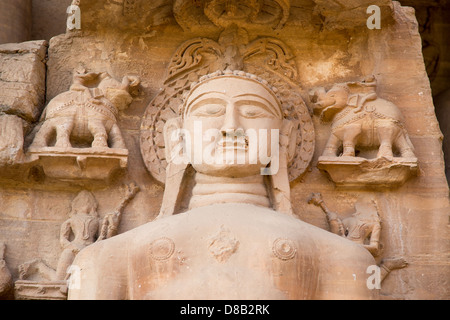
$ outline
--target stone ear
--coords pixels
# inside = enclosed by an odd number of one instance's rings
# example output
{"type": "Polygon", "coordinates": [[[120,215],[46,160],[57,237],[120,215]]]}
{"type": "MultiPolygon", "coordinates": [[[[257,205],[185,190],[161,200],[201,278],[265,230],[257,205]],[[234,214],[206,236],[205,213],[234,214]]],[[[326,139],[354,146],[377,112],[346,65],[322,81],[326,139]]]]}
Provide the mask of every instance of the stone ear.
{"type": "Polygon", "coordinates": [[[184,146],[186,142],[184,141],[182,127],[182,117],[169,119],[165,124],[164,129],[165,149],[167,165],[166,170],[166,175],[165,188],[163,200],[158,218],[165,216],[169,216],[174,214],[177,200],[182,190],[181,186],[185,171],[188,166],[188,164],[185,158],[179,158],[181,155],[181,151],[185,148],[179,148],[184,146]]]}
{"type": "Polygon", "coordinates": [[[178,146],[183,143],[183,138],[181,134],[182,126],[182,120],[180,116],[176,118],[172,118],[167,121],[164,127],[163,131],[164,135],[165,149],[166,159],[168,163],[172,163],[177,155],[175,151],[178,146]]]}

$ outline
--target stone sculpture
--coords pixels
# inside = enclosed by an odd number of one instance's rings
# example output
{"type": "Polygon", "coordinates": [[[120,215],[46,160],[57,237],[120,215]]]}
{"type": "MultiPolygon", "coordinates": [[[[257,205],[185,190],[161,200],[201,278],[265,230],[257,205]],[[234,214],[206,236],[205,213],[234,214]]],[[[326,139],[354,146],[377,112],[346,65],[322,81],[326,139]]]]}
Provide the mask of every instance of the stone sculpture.
{"type": "Polygon", "coordinates": [[[81,191],[72,202],[72,208],[69,216],[71,217],[62,224],[60,234],[60,241],[63,251],[60,257],[56,271],[48,266],[40,259],[36,259],[19,266],[20,279],[25,279],[34,273],[38,273],[43,276],[46,280],[50,281],[65,280],[67,271],[73,260],[79,251],[95,242],[100,228],[99,217],[97,211],[98,204],[94,196],[89,191],[81,191]],[[75,238],[70,242],[69,238],[72,232],[75,238]]]}
{"type": "Polygon", "coordinates": [[[381,224],[381,220],[375,203],[367,203],[367,201],[360,201],[355,204],[355,213],[351,216],[341,220],[338,215],[329,209],[324,202],[320,193],[313,193],[307,202],[318,206],[323,210],[326,215],[330,227],[330,231],[338,235],[346,238],[365,247],[372,255],[376,256],[379,254],[380,246],[381,224]]]}
{"type": "Polygon", "coordinates": [[[130,90],[138,86],[140,82],[138,78],[127,76],[120,82],[114,79],[108,73],[85,73],[81,74],[75,73],[72,86],[69,91],[62,93],[53,99],[44,110],[43,123],[36,135],[30,148],[41,148],[49,146],[52,135],[56,134],[55,147],[64,148],[72,148],[72,142],[79,145],[95,148],[113,148],[126,149],[121,132],[117,124],[118,111],[127,108],[132,101],[130,90]]]}
{"type": "Polygon", "coordinates": [[[328,92],[323,88],[317,88],[311,91],[310,96],[311,100],[314,104],[314,112],[320,116],[321,122],[326,123],[331,122],[331,132],[318,163],[318,168],[327,173],[337,186],[352,187],[397,187],[401,185],[418,172],[418,160],[414,153],[414,149],[405,127],[403,116],[400,110],[395,104],[379,97],[376,91],[377,81],[373,76],[358,82],[350,82],[335,84],[328,92]]]}
{"type": "Polygon", "coordinates": [[[178,23],[185,29],[190,29],[201,26],[203,21],[208,21],[219,27],[225,28],[234,24],[244,27],[259,25],[270,26],[274,28],[279,28],[283,27],[289,17],[291,5],[289,1],[283,0],[255,0],[244,2],[236,0],[218,0],[196,1],[193,2],[180,0],[175,0],[173,6],[174,15],[178,23]]]}
{"type": "Polygon", "coordinates": [[[108,183],[116,172],[126,168],[128,163],[128,152],[121,132],[117,123],[117,119],[119,111],[127,108],[132,101],[132,96],[141,81],[135,76],[125,76],[121,83],[106,73],[87,73],[82,70],[75,73],[70,90],[59,95],[52,99],[45,109],[42,118],[42,122],[36,127],[34,140],[27,151],[27,161],[45,173],[45,176],[59,180],[73,182],[90,186],[94,183],[108,183]]]}
{"type": "Polygon", "coordinates": [[[279,90],[278,94],[282,99],[282,103],[289,106],[284,110],[286,118],[291,119],[292,129],[298,131],[297,136],[288,142],[289,152],[292,156],[291,162],[288,169],[289,181],[292,181],[304,175],[310,164],[315,150],[315,132],[309,109],[301,96],[298,86],[298,70],[292,53],[289,47],[278,39],[270,37],[260,37],[250,41],[247,30],[231,26],[222,32],[218,41],[206,38],[196,38],[187,41],[180,46],[173,56],[168,67],[164,88],[155,98],[144,114],[141,126],[141,151],[146,166],[154,178],[162,184],[166,183],[166,171],[167,163],[164,138],[164,127],[169,119],[178,117],[179,106],[183,104],[182,98],[189,90],[192,83],[197,81],[204,75],[213,73],[218,70],[242,70],[259,76],[276,85],[279,90]]]}
{"type": "MultiPolygon", "coordinates": [[[[73,263],[80,268],[80,286],[69,290],[69,299],[216,299],[366,299],[376,297],[377,293],[366,287],[366,269],[376,262],[367,250],[353,242],[303,222],[291,215],[288,164],[293,157],[289,152],[290,137],[298,134],[292,127],[275,89],[259,77],[245,72],[227,70],[202,77],[189,91],[179,112],[179,116],[167,121],[165,131],[167,153],[166,187],[161,214],[157,220],[110,239],[92,245],[81,251],[73,263]],[[212,162],[180,162],[177,136],[185,145],[189,144],[187,136],[193,136],[199,125],[218,133],[211,147],[212,162]],[[258,149],[251,146],[248,132],[254,129],[279,133],[279,153],[271,152],[269,164],[257,161],[258,149]],[[177,202],[182,201],[182,189],[188,189],[188,207],[183,214],[176,214],[177,202]],[[260,175],[273,165],[279,159],[279,170],[273,170],[271,175],[260,175]],[[243,152],[245,161],[239,164],[231,160],[243,152]],[[195,182],[195,187],[189,190],[189,182],[195,182]],[[174,133],[183,128],[181,137],[174,133]]],[[[258,140],[258,147],[267,147],[268,136],[258,140]]],[[[200,138],[200,146],[205,147],[204,141],[200,138]]]]}
{"type": "MultiPolygon", "coordinates": [[[[122,211],[127,204],[132,200],[139,190],[137,186],[133,184],[125,187],[125,196],[116,210],[112,213],[107,214],[102,220],[97,213],[98,204],[95,198],[91,192],[84,190],[77,195],[72,202],[72,208],[70,214],[70,218],[62,224],[60,234],[60,243],[63,250],[58,262],[56,270],[48,266],[42,259],[38,258],[20,265],[19,269],[20,281],[37,274],[46,280],[44,281],[32,282],[22,281],[16,282],[16,291],[24,291],[25,287],[41,286],[47,282],[51,282],[54,285],[67,286],[66,281],[72,272],[71,266],[76,256],[80,251],[96,242],[115,236],[121,220],[122,211]]],[[[19,292],[18,296],[24,294],[19,292]]]]}
{"type": "MultiPolygon", "coordinates": [[[[355,212],[349,217],[341,219],[338,214],[332,211],[326,206],[320,193],[313,193],[309,198],[308,203],[318,206],[323,210],[326,215],[330,228],[331,232],[348,239],[364,247],[374,256],[379,256],[381,249],[380,241],[381,231],[381,219],[379,215],[378,206],[374,200],[372,204],[362,200],[355,203],[355,212]]],[[[407,266],[407,261],[403,258],[388,258],[382,260],[380,267],[381,271],[380,282],[384,280],[389,273],[394,270],[403,268],[407,266]]]]}
{"type": "Polygon", "coordinates": [[[320,119],[324,122],[331,122],[331,133],[323,154],[324,157],[338,157],[339,147],[343,146],[342,157],[355,157],[355,151],[357,147],[366,148],[378,148],[377,158],[385,157],[391,160],[394,156],[393,147],[398,151],[403,158],[416,158],[414,153],[412,144],[404,127],[403,115],[396,105],[379,97],[375,91],[375,78],[364,80],[363,85],[372,89],[367,92],[350,93],[353,83],[335,84],[327,93],[324,88],[313,92],[313,101],[315,101],[315,111],[320,113],[320,119]]]}
{"type": "Polygon", "coordinates": [[[4,299],[8,298],[10,294],[13,287],[12,276],[8,268],[4,259],[5,256],[6,244],[2,242],[0,242],[0,299],[4,299]]]}

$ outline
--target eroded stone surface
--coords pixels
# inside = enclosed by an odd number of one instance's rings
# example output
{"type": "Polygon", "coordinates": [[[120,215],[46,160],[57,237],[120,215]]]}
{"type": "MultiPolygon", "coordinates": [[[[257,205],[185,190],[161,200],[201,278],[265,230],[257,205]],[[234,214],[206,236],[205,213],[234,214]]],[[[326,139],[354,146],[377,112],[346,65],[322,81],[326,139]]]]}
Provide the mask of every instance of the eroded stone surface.
{"type": "Polygon", "coordinates": [[[0,111],[6,113],[16,115],[30,121],[36,121],[42,110],[44,103],[46,73],[45,58],[46,60],[47,41],[32,41],[18,44],[13,43],[0,45],[0,111]]]}

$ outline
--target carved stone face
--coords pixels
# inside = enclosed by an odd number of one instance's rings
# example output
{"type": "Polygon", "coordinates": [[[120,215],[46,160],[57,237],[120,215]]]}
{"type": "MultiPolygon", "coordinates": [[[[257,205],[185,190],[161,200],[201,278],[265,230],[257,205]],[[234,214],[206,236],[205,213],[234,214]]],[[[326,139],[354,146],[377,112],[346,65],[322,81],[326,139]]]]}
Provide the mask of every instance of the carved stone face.
{"type": "Polygon", "coordinates": [[[72,202],[72,213],[77,214],[79,214],[96,215],[96,211],[98,206],[97,202],[95,198],[90,192],[86,191],[81,191],[75,198],[72,202]]]}
{"type": "Polygon", "coordinates": [[[193,89],[187,99],[184,114],[184,128],[192,139],[191,162],[196,171],[206,174],[221,176],[241,177],[260,174],[262,169],[268,164],[267,158],[278,156],[279,136],[283,120],[280,104],[274,93],[257,81],[237,76],[224,76],[205,81],[193,89]]]}

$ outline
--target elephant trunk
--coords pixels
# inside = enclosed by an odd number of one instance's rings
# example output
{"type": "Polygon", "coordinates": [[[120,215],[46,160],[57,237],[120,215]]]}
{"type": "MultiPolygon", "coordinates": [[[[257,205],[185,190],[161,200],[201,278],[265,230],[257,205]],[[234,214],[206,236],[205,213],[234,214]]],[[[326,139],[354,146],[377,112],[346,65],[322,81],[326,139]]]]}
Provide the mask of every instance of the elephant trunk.
{"type": "Polygon", "coordinates": [[[134,76],[125,76],[122,81],[122,84],[120,89],[122,89],[128,92],[140,85],[140,80],[138,77],[134,76]]]}
{"type": "Polygon", "coordinates": [[[316,103],[317,108],[322,109],[334,106],[336,103],[336,99],[327,97],[323,97],[323,99],[321,99],[318,101],[316,103]]]}
{"type": "Polygon", "coordinates": [[[313,108],[316,114],[320,114],[321,111],[325,108],[335,103],[332,101],[328,101],[327,97],[327,93],[325,89],[326,88],[320,87],[319,88],[315,88],[309,92],[311,102],[314,104],[313,108]]]}

